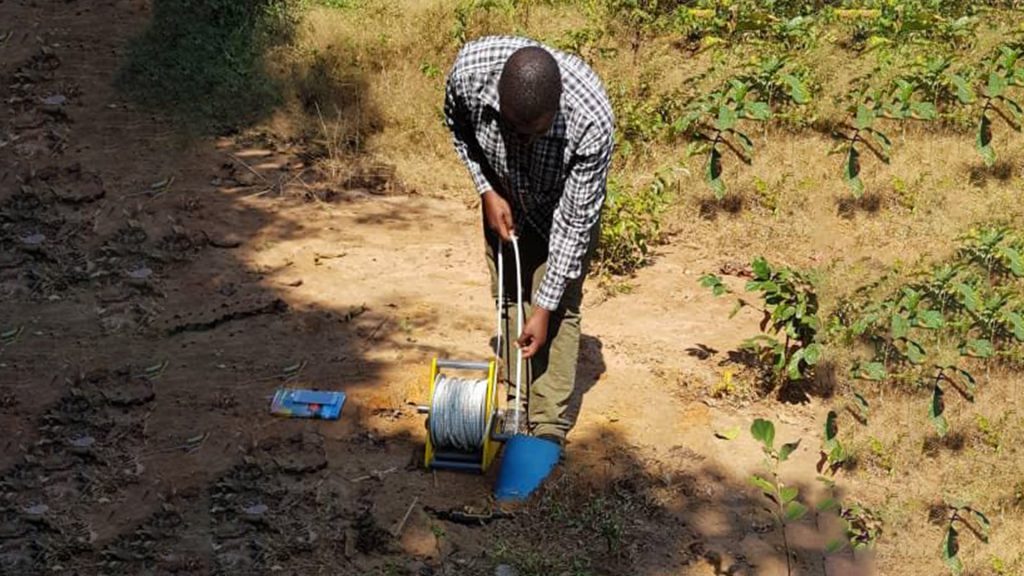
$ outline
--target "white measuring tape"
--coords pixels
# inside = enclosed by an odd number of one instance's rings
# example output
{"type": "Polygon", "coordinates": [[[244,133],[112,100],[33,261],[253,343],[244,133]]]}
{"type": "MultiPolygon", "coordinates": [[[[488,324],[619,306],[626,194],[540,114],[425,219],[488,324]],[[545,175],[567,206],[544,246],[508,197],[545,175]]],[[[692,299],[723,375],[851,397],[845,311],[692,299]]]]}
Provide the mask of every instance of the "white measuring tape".
{"type": "Polygon", "coordinates": [[[484,437],[488,432],[486,408],[487,388],[487,379],[466,379],[451,377],[440,374],[436,378],[429,422],[430,426],[431,442],[436,446],[455,449],[462,452],[474,452],[482,448],[484,437]]]}
{"type": "MultiPolygon", "coordinates": [[[[497,256],[498,284],[497,339],[495,350],[496,359],[501,360],[502,318],[504,302],[503,250],[499,239],[497,256]]],[[[511,239],[514,254],[516,273],[517,299],[517,338],[522,335],[523,327],[523,313],[522,274],[520,256],[517,238],[513,235],[511,239]]],[[[513,423],[513,430],[518,433],[519,429],[520,407],[521,398],[520,394],[522,377],[523,353],[521,348],[517,346],[516,359],[515,398],[515,413],[513,423]]]]}

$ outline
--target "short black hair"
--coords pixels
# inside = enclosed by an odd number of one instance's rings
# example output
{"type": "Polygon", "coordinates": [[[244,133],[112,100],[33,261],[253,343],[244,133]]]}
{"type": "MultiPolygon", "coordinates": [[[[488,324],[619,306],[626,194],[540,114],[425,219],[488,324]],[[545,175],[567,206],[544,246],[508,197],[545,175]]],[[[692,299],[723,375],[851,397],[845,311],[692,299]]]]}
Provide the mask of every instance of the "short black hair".
{"type": "Polygon", "coordinates": [[[503,111],[520,121],[529,122],[556,111],[559,107],[562,90],[561,75],[557,61],[548,51],[538,46],[528,46],[518,50],[511,55],[504,65],[498,85],[500,105],[503,111]]]}

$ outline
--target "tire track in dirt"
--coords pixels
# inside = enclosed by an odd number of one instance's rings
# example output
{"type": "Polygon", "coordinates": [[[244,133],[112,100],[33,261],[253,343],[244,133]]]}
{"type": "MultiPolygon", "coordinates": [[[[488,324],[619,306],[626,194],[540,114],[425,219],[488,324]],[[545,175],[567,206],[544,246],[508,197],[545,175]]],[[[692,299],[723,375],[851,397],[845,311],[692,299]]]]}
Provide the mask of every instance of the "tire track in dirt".
{"type": "Polygon", "coordinates": [[[69,391],[41,417],[38,429],[41,436],[30,446],[23,447],[22,461],[0,477],[0,518],[4,519],[0,533],[0,572],[16,574],[40,573],[72,561],[74,556],[89,551],[96,537],[87,510],[109,504],[129,485],[136,484],[146,469],[141,460],[146,423],[155,395],[153,383],[149,378],[131,373],[128,368],[113,373],[103,370],[75,377],[69,384],[69,391]]]}

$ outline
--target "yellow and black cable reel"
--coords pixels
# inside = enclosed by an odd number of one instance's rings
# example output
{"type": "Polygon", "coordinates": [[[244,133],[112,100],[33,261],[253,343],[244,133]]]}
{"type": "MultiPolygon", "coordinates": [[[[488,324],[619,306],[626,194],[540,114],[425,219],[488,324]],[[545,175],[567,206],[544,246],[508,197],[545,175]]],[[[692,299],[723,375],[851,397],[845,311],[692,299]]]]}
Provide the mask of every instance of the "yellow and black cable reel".
{"type": "MultiPolygon", "coordinates": [[[[496,458],[501,443],[509,439],[511,435],[495,432],[504,428],[505,413],[498,408],[499,389],[496,359],[486,362],[450,360],[433,358],[430,374],[430,405],[418,407],[420,412],[428,414],[426,425],[428,431],[425,452],[426,468],[464,470],[486,472],[496,458]],[[455,371],[477,373],[478,379],[463,378],[452,375],[455,371]]],[[[494,358],[500,358],[501,344],[509,342],[503,337],[507,331],[502,329],[502,312],[504,305],[503,245],[497,245],[497,336],[494,353],[494,358]]],[[[516,348],[514,402],[508,411],[513,433],[518,433],[521,419],[521,395],[522,371],[524,362],[522,349],[516,348]]],[[[516,288],[517,334],[522,334],[524,318],[522,270],[518,241],[513,235],[511,242],[515,260],[516,288]]]]}
{"type": "Polygon", "coordinates": [[[430,375],[430,406],[419,406],[419,412],[428,414],[426,425],[427,433],[424,464],[428,468],[486,472],[496,458],[503,436],[495,433],[502,416],[498,408],[498,375],[495,361],[481,362],[439,359],[432,360],[430,375]],[[476,378],[461,377],[460,374],[475,374],[476,378]]]}

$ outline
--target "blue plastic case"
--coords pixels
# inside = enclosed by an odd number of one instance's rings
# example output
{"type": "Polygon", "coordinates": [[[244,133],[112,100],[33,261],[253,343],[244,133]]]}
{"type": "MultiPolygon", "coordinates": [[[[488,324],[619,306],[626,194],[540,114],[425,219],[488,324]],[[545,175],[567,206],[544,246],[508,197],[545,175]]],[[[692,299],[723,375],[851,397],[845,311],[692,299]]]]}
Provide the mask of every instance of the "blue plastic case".
{"type": "Polygon", "coordinates": [[[280,389],[275,392],[271,405],[270,413],[280,416],[296,418],[310,418],[330,420],[338,419],[347,396],[341,391],[320,391],[297,389],[280,389]]]}

